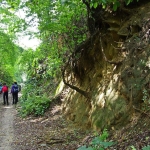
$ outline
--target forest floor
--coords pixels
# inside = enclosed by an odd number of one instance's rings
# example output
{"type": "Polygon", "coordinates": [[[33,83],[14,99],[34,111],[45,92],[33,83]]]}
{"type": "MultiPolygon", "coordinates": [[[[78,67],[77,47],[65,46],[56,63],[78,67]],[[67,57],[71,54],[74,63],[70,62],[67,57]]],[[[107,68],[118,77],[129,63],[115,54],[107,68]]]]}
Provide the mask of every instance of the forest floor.
{"type": "Polygon", "coordinates": [[[29,117],[24,119],[20,117],[18,112],[19,106],[19,104],[16,105],[18,106],[12,105],[12,99],[9,93],[9,103],[11,103],[7,106],[3,105],[2,94],[0,96],[0,146],[0,150],[74,150],[78,148],[83,141],[84,137],[86,137],[87,136],[89,132],[79,128],[75,127],[72,123],[68,121],[62,116],[61,111],[61,106],[58,104],[53,104],[53,106],[47,111],[43,117],[29,117]]]}
{"type": "MultiPolygon", "coordinates": [[[[11,105],[11,96],[9,99],[10,105],[6,106],[2,105],[2,96],[0,99],[0,150],[77,150],[80,145],[90,143],[96,132],[85,130],[81,128],[74,126],[72,122],[67,121],[61,114],[61,103],[56,103],[52,105],[52,106],[46,113],[43,117],[30,117],[23,119],[18,115],[18,109],[19,105],[17,106],[11,105]]],[[[142,150],[142,147],[150,145],[150,126],[149,115],[145,113],[140,113],[138,121],[136,115],[131,123],[124,127],[118,130],[113,130],[109,131],[110,135],[108,139],[109,140],[113,141],[118,143],[108,149],[112,150],[142,150]]]]}

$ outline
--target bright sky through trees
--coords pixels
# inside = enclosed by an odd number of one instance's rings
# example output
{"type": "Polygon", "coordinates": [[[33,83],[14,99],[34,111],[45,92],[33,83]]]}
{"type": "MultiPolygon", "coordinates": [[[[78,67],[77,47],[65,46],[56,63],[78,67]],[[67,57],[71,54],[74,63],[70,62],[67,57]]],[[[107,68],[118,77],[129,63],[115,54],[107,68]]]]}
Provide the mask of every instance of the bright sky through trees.
{"type": "Polygon", "coordinates": [[[30,36],[28,36],[22,35],[22,37],[20,33],[20,36],[18,40],[18,43],[17,44],[22,47],[26,49],[27,48],[31,48],[35,50],[39,45],[40,44],[40,40],[39,40],[36,38],[34,38],[30,39],[30,36]]]}
{"type": "MultiPolygon", "coordinates": [[[[35,50],[39,45],[40,44],[40,40],[37,38],[32,36],[31,38],[29,35],[24,35],[24,33],[19,33],[18,36],[19,36],[18,38],[18,42],[17,44],[22,47],[26,49],[27,48],[31,48],[35,50]]],[[[33,16],[31,16],[28,18],[26,18],[26,15],[25,10],[20,10],[22,9],[18,10],[15,14],[20,18],[23,19],[27,22],[31,20],[33,16]]],[[[37,21],[38,22],[37,18],[36,20],[34,15],[34,24],[34,25],[27,28],[28,31],[33,32],[38,32],[37,25],[38,27],[38,25],[37,21]]]]}
{"type": "MultiPolygon", "coordinates": [[[[5,12],[8,14],[9,12],[17,16],[21,19],[25,20],[26,23],[30,25],[26,28],[26,29],[16,33],[15,32],[17,39],[14,40],[15,43],[20,46],[26,49],[31,48],[35,50],[39,45],[40,44],[40,40],[35,37],[34,33],[37,33],[38,31],[38,20],[35,14],[30,16],[31,17],[26,17],[26,11],[29,9],[25,8],[17,10],[17,12],[14,12],[14,9],[11,9],[7,2],[5,3],[1,3],[1,7],[0,11],[1,11],[0,17],[1,23],[0,21],[0,26],[1,30],[7,34],[9,32],[8,30],[9,26],[7,25],[8,19],[4,17],[6,17],[5,12]],[[32,21],[31,25],[30,23],[29,23],[33,18],[34,22],[32,21]],[[6,11],[4,10],[8,10],[8,12],[6,11]],[[3,20],[5,20],[5,24],[4,22],[3,20]]],[[[9,21],[9,22],[13,24],[13,17],[11,17],[9,21]]],[[[16,22],[16,20],[14,17],[14,22],[16,22]]],[[[21,23],[20,26],[21,28],[21,23]]],[[[23,27],[22,28],[23,30],[23,27]]]]}

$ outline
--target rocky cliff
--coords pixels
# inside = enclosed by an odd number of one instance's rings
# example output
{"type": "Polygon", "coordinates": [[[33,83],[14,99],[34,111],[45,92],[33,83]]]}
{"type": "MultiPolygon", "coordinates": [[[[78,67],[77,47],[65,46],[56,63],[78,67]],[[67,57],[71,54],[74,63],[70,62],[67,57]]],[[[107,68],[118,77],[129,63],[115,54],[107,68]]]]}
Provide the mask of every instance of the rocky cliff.
{"type": "Polygon", "coordinates": [[[68,68],[67,76],[65,77],[67,82],[81,91],[84,91],[84,94],[73,88],[69,88],[68,94],[67,94],[63,103],[63,112],[67,118],[84,127],[99,130],[106,128],[118,128],[132,121],[135,114],[139,114],[145,107],[149,105],[149,90],[150,86],[149,82],[150,74],[149,76],[150,68],[150,3],[145,1],[130,5],[127,7],[121,7],[118,11],[114,12],[107,10],[100,14],[97,13],[96,24],[98,24],[98,28],[95,27],[95,31],[90,36],[82,45],[76,53],[77,58],[68,68]]]}

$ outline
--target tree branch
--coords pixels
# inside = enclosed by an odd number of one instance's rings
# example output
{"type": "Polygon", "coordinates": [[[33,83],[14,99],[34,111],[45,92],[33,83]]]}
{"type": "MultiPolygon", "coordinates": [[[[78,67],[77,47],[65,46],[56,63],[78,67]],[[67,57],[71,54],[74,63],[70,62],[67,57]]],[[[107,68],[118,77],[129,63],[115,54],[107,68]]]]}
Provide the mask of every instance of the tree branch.
{"type": "MultiPolygon", "coordinates": [[[[68,64],[67,62],[67,64],[64,68],[62,72],[63,81],[65,85],[69,86],[70,88],[75,90],[79,93],[87,98],[90,98],[90,96],[88,92],[84,91],[77,87],[66,82],[65,77],[65,71],[68,64]]],[[[70,59],[69,58],[69,60],[70,60],[70,59]]]]}

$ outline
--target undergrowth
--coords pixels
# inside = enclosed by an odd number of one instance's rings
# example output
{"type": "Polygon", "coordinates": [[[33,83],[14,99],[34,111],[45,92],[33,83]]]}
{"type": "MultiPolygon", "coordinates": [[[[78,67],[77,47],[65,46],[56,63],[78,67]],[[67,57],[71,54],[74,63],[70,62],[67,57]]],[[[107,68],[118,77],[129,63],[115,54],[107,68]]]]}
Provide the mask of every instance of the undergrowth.
{"type": "MultiPolygon", "coordinates": [[[[112,146],[116,145],[117,143],[118,142],[108,141],[108,137],[109,135],[107,129],[104,129],[104,130],[101,135],[99,135],[93,138],[91,142],[87,145],[84,145],[78,148],[77,150],[107,150],[112,146]]],[[[144,150],[150,150],[150,145],[146,145],[148,146],[145,146],[141,149],[144,150]]],[[[133,145],[128,147],[130,147],[130,148],[126,150],[137,150],[133,145]]]]}
{"type": "Polygon", "coordinates": [[[99,136],[96,136],[87,147],[87,145],[81,146],[83,147],[78,148],[78,150],[103,150],[117,143],[111,141],[107,141],[107,139],[109,135],[107,129],[104,129],[103,133],[99,136]]]}
{"type": "Polygon", "coordinates": [[[40,116],[44,115],[45,111],[49,108],[51,100],[48,97],[41,86],[36,86],[38,85],[34,82],[35,83],[31,83],[33,82],[29,83],[23,88],[22,93],[22,97],[20,99],[20,103],[21,109],[19,111],[21,116],[24,117],[29,116],[27,115],[40,116]]]}
{"type": "Polygon", "coordinates": [[[49,108],[50,104],[50,100],[45,96],[38,96],[32,95],[32,97],[28,97],[28,99],[24,101],[23,100],[19,103],[21,104],[20,115],[23,117],[25,117],[29,115],[37,116],[41,116],[45,114],[43,113],[49,108]]]}

